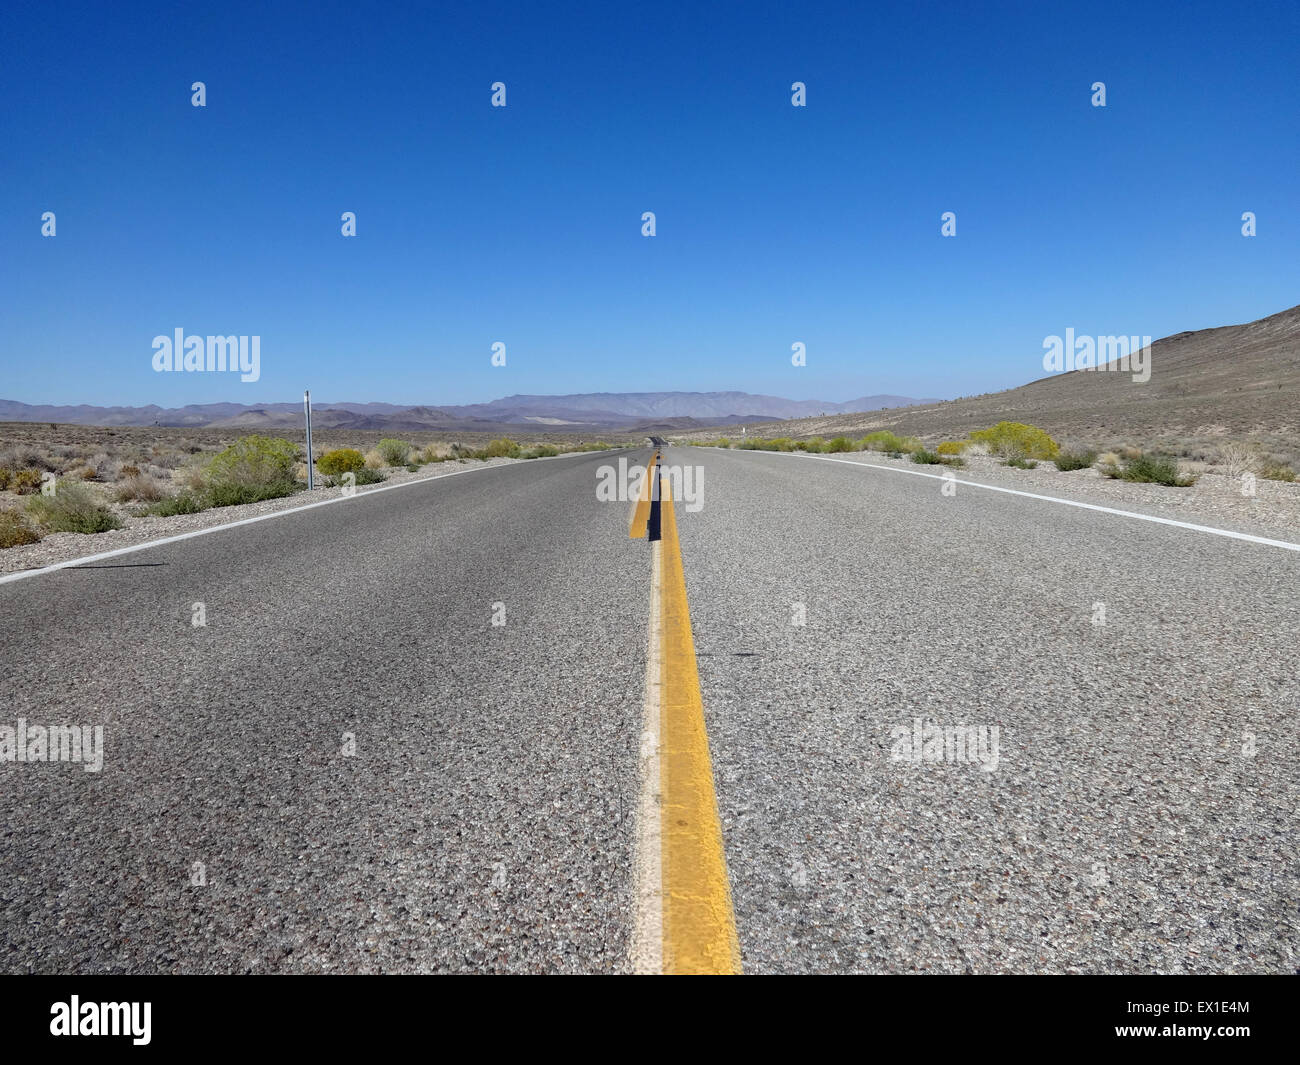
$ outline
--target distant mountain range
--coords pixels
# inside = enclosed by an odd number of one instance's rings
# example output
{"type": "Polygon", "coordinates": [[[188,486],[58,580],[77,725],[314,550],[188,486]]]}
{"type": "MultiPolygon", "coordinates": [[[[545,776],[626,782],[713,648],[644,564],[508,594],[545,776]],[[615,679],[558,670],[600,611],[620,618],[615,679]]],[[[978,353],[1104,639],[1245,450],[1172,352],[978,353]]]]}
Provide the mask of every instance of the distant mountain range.
{"type": "MultiPolygon", "coordinates": [[[[635,431],[653,427],[666,430],[843,413],[874,411],[936,401],[889,395],[866,396],[845,402],[800,400],[732,391],[698,393],[684,392],[600,393],[560,395],[515,395],[480,404],[436,406],[346,402],[313,404],[313,422],[323,428],[408,431],[490,431],[510,427],[635,431]]],[[[302,403],[293,402],[252,405],[229,403],[189,405],[180,408],[77,405],[72,406],[34,405],[0,399],[0,421],[74,423],[106,426],[151,425],[198,427],[279,429],[298,425],[302,418],[302,403]]]]}

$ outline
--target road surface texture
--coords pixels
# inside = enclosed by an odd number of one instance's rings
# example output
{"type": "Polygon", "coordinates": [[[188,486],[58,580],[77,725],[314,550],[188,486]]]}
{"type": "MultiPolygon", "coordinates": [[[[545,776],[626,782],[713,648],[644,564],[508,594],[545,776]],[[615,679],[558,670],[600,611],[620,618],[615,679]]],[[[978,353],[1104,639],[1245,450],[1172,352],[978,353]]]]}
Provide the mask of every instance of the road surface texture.
{"type": "MultiPolygon", "coordinates": [[[[105,724],[105,768],[0,762],[0,968],[10,972],[629,971],[637,893],[638,804],[652,586],[650,545],[628,537],[629,503],[597,500],[597,470],[619,456],[598,453],[461,474],[0,585],[0,724],[105,724]]],[[[956,485],[805,456],[665,447],[663,466],[703,466],[703,509],[674,504],[731,898],[744,972],[1295,972],[1298,958],[1298,552],[956,485]],[[985,740],[983,765],[940,743],[910,761],[910,741],[928,725],[973,727],[985,740]]]]}
{"type": "Polygon", "coordinates": [[[402,971],[603,971],[627,969],[632,835],[647,618],[647,545],[627,538],[626,506],[597,504],[595,468],[611,458],[599,453],[497,468],[435,480],[0,586],[4,723],[106,723],[106,764],[98,775],[68,764],[0,764],[0,933],[5,971],[147,972],[402,971]],[[191,886],[194,861],[203,863],[207,886],[191,886]],[[205,604],[206,627],[191,626],[195,602],[205,604]],[[356,756],[341,756],[345,732],[355,733],[356,756]],[[495,602],[504,605],[504,626],[492,626],[495,602]]]}

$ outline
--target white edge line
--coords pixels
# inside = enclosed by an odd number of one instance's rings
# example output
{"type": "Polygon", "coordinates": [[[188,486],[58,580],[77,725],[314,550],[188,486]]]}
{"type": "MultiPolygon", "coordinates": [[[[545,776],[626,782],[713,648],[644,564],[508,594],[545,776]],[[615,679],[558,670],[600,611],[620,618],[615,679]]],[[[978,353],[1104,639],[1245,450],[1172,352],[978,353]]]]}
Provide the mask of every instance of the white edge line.
{"type": "Polygon", "coordinates": [[[661,701],[661,540],[651,542],[652,576],[643,724],[639,757],[641,779],[638,803],[636,839],[636,906],[630,954],[633,971],[640,975],[660,975],[663,971],[663,921],[661,747],[660,723],[661,701]]]}
{"type": "Polygon", "coordinates": [[[941,480],[951,480],[962,485],[1095,511],[1142,520],[1300,552],[1300,544],[1134,512],[1078,501],[985,484],[958,478],[906,469],[806,453],[768,452],[754,452],[793,458],[801,457],[941,480]]]}
{"type": "MultiPolygon", "coordinates": [[[[504,464],[467,469],[414,479],[397,484],[372,487],[349,496],[342,496],[216,525],[88,556],[68,560],[43,567],[0,576],[0,584],[9,583],[181,541],[320,507],[373,496],[383,492],[424,484],[460,475],[493,470],[522,464],[520,461],[504,464]]],[[[595,452],[573,452],[556,458],[599,453],[595,452]]],[[[631,449],[616,448],[599,454],[631,449]]]]}

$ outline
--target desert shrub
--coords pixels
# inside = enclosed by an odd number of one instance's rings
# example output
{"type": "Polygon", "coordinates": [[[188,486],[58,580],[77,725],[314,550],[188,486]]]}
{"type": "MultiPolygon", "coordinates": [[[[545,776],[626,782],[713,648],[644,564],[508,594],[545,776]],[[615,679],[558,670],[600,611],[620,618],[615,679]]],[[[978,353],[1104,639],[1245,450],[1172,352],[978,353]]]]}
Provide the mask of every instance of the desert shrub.
{"type": "Polygon", "coordinates": [[[299,488],[295,475],[298,458],[298,446],[284,439],[252,435],[241,439],[213,457],[205,470],[206,493],[211,506],[224,506],[255,502],[290,495],[299,488]]]}
{"type": "Polygon", "coordinates": [[[1003,464],[1010,467],[1028,470],[1037,468],[1038,464],[1036,460],[1027,459],[1018,455],[1014,455],[1007,459],[1003,464]]]}
{"type": "Polygon", "coordinates": [[[205,509],[204,500],[194,492],[187,490],[183,490],[173,496],[167,497],[147,508],[145,514],[164,517],[196,513],[205,509]]]}
{"type": "Polygon", "coordinates": [[[28,512],[45,528],[51,531],[85,533],[97,533],[121,527],[121,521],[111,510],[99,503],[92,490],[80,482],[60,479],[56,482],[53,493],[35,495],[27,504],[28,512]]]}
{"type": "Polygon", "coordinates": [[[939,455],[948,456],[952,456],[961,455],[969,445],[969,441],[944,441],[937,446],[936,451],[939,455]]]}
{"type": "Polygon", "coordinates": [[[140,501],[145,502],[156,502],[164,498],[165,493],[158,481],[149,476],[140,474],[119,482],[114,491],[115,498],[120,502],[140,501]]]}
{"type": "Polygon", "coordinates": [[[1071,471],[1091,467],[1097,459],[1097,451],[1086,449],[1082,450],[1061,452],[1053,461],[1059,471],[1071,471]]]}
{"type": "Polygon", "coordinates": [[[775,438],[747,437],[731,443],[731,447],[737,449],[771,451],[792,451],[799,447],[788,438],[775,438]]]}
{"type": "Polygon", "coordinates": [[[379,454],[385,466],[396,466],[406,464],[412,446],[404,441],[393,438],[386,438],[380,440],[375,449],[379,454]]]}
{"type": "Polygon", "coordinates": [[[87,465],[95,470],[97,480],[108,481],[116,480],[119,469],[118,461],[105,452],[99,452],[87,459],[87,465]]]}
{"type": "MultiPolygon", "coordinates": [[[[1176,487],[1188,487],[1195,483],[1196,476],[1183,476],[1179,471],[1177,461],[1170,456],[1148,455],[1138,452],[1136,457],[1123,457],[1110,453],[1100,457],[1097,468],[1107,477],[1139,483],[1153,483],[1176,487]]],[[[1124,449],[1128,452],[1134,449],[1124,449]]]]}
{"type": "Polygon", "coordinates": [[[828,453],[839,453],[848,452],[854,450],[852,442],[845,436],[841,435],[834,438],[827,443],[824,450],[828,453]]]}
{"type": "Polygon", "coordinates": [[[200,493],[204,491],[206,486],[206,480],[203,466],[196,464],[191,464],[180,469],[173,476],[173,482],[193,492],[200,493]]]}
{"type": "Polygon", "coordinates": [[[342,448],[329,451],[321,455],[316,462],[316,468],[323,474],[330,476],[338,475],[347,472],[356,472],[364,468],[366,464],[365,457],[360,451],[350,448],[342,448]]]}
{"type": "Polygon", "coordinates": [[[943,460],[941,456],[935,452],[929,451],[923,448],[919,448],[911,452],[911,461],[918,464],[941,464],[943,460]]]}
{"type": "Polygon", "coordinates": [[[43,474],[41,470],[33,468],[16,470],[9,481],[9,488],[18,495],[28,495],[40,490],[43,482],[43,474]]]}
{"type": "Polygon", "coordinates": [[[493,440],[477,454],[482,458],[487,459],[501,457],[517,457],[520,452],[519,445],[509,438],[499,438],[493,440]]]}
{"type": "Polygon", "coordinates": [[[1224,467],[1226,475],[1233,479],[1240,479],[1245,473],[1258,473],[1260,457],[1256,448],[1242,442],[1230,441],[1219,445],[1217,452],[1218,464],[1224,467]]]}
{"type": "Polygon", "coordinates": [[[128,464],[120,467],[118,475],[120,479],[138,477],[142,474],[138,465],[128,464]]]}
{"type": "Polygon", "coordinates": [[[1259,477],[1266,479],[1287,482],[1296,482],[1297,474],[1293,468],[1284,463],[1277,463],[1264,460],[1260,465],[1259,477]]]}
{"type": "Polygon", "coordinates": [[[11,483],[14,473],[10,467],[4,466],[0,466],[0,491],[7,490],[11,483]]]}
{"type": "Polygon", "coordinates": [[[26,468],[33,468],[40,472],[57,472],[61,464],[53,461],[51,455],[40,449],[29,446],[21,446],[8,450],[0,459],[0,466],[7,466],[15,470],[26,468]]]}
{"type": "Polygon", "coordinates": [[[543,457],[554,457],[560,454],[559,450],[553,446],[548,444],[541,444],[522,452],[522,457],[526,459],[533,459],[543,457]]]}
{"type": "Polygon", "coordinates": [[[1166,456],[1146,455],[1139,453],[1138,457],[1127,459],[1116,474],[1109,474],[1130,482],[1145,483],[1153,483],[1176,487],[1188,487],[1195,483],[1196,477],[1185,477],[1180,474],[1176,460],[1166,456]]]}
{"type": "Polygon", "coordinates": [[[21,513],[11,510],[0,510],[0,549],[31,544],[39,542],[41,538],[40,534],[28,524],[21,513]]]}
{"type": "Polygon", "coordinates": [[[988,429],[975,431],[969,434],[972,441],[985,444],[989,449],[990,453],[1004,458],[1041,459],[1054,459],[1059,453],[1059,445],[1047,432],[1039,428],[1022,423],[1003,421],[988,429]]]}
{"type": "Polygon", "coordinates": [[[863,437],[860,446],[862,450],[870,450],[884,452],[902,452],[908,450],[909,441],[896,435],[892,431],[881,430],[870,433],[863,437]]]}

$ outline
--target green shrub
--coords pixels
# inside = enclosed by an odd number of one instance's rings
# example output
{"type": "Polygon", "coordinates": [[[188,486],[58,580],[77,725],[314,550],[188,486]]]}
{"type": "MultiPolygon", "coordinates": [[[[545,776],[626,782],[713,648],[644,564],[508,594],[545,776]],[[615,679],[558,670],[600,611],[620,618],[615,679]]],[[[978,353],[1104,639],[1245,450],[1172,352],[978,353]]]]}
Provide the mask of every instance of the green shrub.
{"type": "Polygon", "coordinates": [[[150,515],[164,517],[196,513],[205,509],[204,499],[189,490],[184,490],[174,495],[166,498],[147,508],[146,513],[150,515]]]}
{"type": "Polygon", "coordinates": [[[937,446],[936,451],[939,455],[948,456],[954,456],[961,455],[970,444],[970,441],[946,441],[941,443],[937,446]]]}
{"type": "Polygon", "coordinates": [[[1096,460],[1098,454],[1095,450],[1085,449],[1085,450],[1061,452],[1054,460],[1057,469],[1061,471],[1071,471],[1091,467],[1096,460]]]}
{"type": "Polygon", "coordinates": [[[210,507],[223,507],[248,504],[288,496],[299,490],[301,486],[295,480],[276,484],[257,485],[247,484],[223,483],[209,485],[205,493],[205,499],[210,507]]]}
{"type": "Polygon", "coordinates": [[[393,438],[380,439],[375,448],[385,466],[397,466],[406,464],[412,446],[404,441],[393,438]]]}
{"type": "Polygon", "coordinates": [[[827,443],[824,450],[828,453],[839,453],[848,452],[854,450],[853,445],[847,437],[842,435],[834,438],[827,443]]]}
{"type": "Polygon", "coordinates": [[[224,506],[255,502],[290,495],[299,488],[295,475],[299,452],[297,445],[287,440],[253,435],[241,439],[212,458],[207,465],[204,478],[206,495],[211,506],[224,506]]]}
{"type": "Polygon", "coordinates": [[[871,450],[883,452],[894,455],[915,451],[923,446],[920,440],[913,436],[905,436],[901,437],[888,430],[882,430],[865,435],[859,445],[862,450],[871,450]]]}
{"type": "Polygon", "coordinates": [[[365,457],[360,451],[350,448],[330,450],[319,457],[316,462],[316,467],[323,475],[334,476],[349,472],[356,472],[365,468],[365,457]]]}
{"type": "Polygon", "coordinates": [[[120,528],[122,523],[111,510],[99,503],[93,492],[82,482],[58,479],[52,493],[33,496],[27,503],[28,512],[46,529],[57,532],[96,533],[120,528]]]}
{"type": "Polygon", "coordinates": [[[19,512],[11,510],[0,510],[0,549],[37,543],[41,540],[41,535],[29,525],[19,512]]]}
{"type": "Polygon", "coordinates": [[[1295,482],[1297,478],[1297,472],[1285,463],[1266,462],[1261,464],[1259,476],[1264,479],[1288,482],[1295,482]]]}
{"type": "Polygon", "coordinates": [[[1188,487],[1195,484],[1195,476],[1184,477],[1180,475],[1176,460],[1166,456],[1153,456],[1140,454],[1136,457],[1125,460],[1122,467],[1112,466],[1102,471],[1109,476],[1137,483],[1153,483],[1175,487],[1188,487]]]}
{"type": "Polygon", "coordinates": [[[541,444],[520,453],[522,458],[529,459],[534,459],[542,457],[554,457],[560,454],[559,450],[553,446],[546,444],[541,444]]]}
{"type": "Polygon", "coordinates": [[[1004,465],[1015,468],[1029,470],[1038,467],[1038,461],[1027,459],[1017,455],[1013,455],[1004,462],[1004,465]]]}
{"type": "Polygon", "coordinates": [[[42,471],[34,468],[19,469],[13,473],[9,481],[9,488],[18,495],[28,495],[40,490],[43,482],[42,471]]]}
{"type": "Polygon", "coordinates": [[[519,444],[508,438],[499,438],[491,441],[487,446],[477,453],[479,458],[488,459],[502,457],[518,457],[520,453],[519,444]]]}
{"type": "Polygon", "coordinates": [[[1059,453],[1059,445],[1050,435],[1040,428],[1021,423],[1003,421],[988,429],[975,431],[969,434],[971,441],[987,446],[991,454],[1006,458],[1054,459],[1059,453]]]}
{"type": "Polygon", "coordinates": [[[911,461],[918,464],[941,464],[944,458],[935,452],[929,451],[923,448],[919,448],[911,452],[911,461]]]}
{"type": "Polygon", "coordinates": [[[362,486],[380,483],[386,480],[386,475],[379,471],[364,466],[361,470],[354,471],[355,475],[355,486],[362,486]]]}

